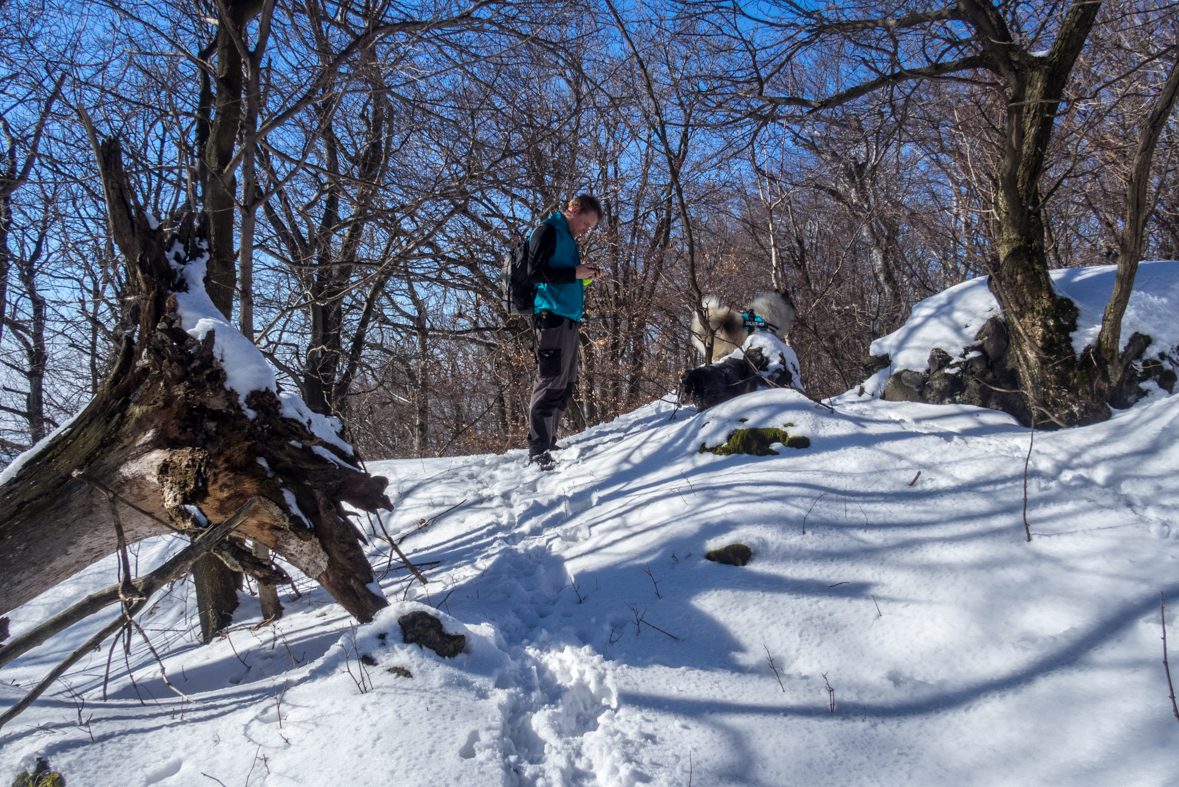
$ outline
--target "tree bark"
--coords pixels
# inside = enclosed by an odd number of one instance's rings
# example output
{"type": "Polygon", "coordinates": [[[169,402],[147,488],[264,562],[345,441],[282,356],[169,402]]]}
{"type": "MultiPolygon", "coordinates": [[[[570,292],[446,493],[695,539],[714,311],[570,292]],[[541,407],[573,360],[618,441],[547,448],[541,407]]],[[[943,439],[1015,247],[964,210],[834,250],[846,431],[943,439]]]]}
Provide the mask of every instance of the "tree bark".
{"type": "Polygon", "coordinates": [[[1158,141],[1179,97],[1179,58],[1173,64],[1153,109],[1140,131],[1125,196],[1125,216],[1119,247],[1118,265],[1113,292],[1104,312],[1101,329],[1093,351],[1104,372],[1097,383],[1107,388],[1106,393],[1117,388],[1125,368],[1121,358],[1121,323],[1132,292],[1134,281],[1145,244],[1145,225],[1151,213],[1148,196],[1153,156],[1158,141]]]}
{"type": "Polygon", "coordinates": [[[431,389],[429,374],[429,327],[426,304],[419,295],[412,281],[407,279],[408,294],[415,309],[412,319],[417,346],[417,356],[412,365],[414,415],[413,432],[413,448],[416,456],[425,456],[428,449],[431,389]]]}
{"type": "MultiPolygon", "coordinates": [[[[242,100],[245,81],[241,48],[235,38],[243,42],[246,23],[260,12],[263,4],[261,0],[223,0],[218,3],[218,26],[212,48],[216,53],[216,90],[212,91],[206,73],[201,102],[205,126],[200,136],[201,174],[204,211],[208,218],[209,259],[207,263],[206,288],[213,303],[227,317],[231,316],[236,288],[235,222],[237,211],[235,174],[239,161],[235,154],[243,116],[242,100]]],[[[247,200],[254,199],[251,193],[246,195],[247,200]]],[[[250,126],[251,143],[254,129],[250,126]]]]}
{"type": "MultiPolygon", "coordinates": [[[[111,373],[90,405],[32,455],[0,489],[0,565],[5,566],[0,591],[0,615],[116,550],[117,541],[104,486],[118,495],[125,538],[129,543],[172,530],[197,536],[209,521],[223,521],[252,496],[260,500],[238,535],[265,545],[319,583],[351,614],[364,622],[388,602],[372,587],[373,574],[360,545],[363,537],[347,518],[343,503],[368,511],[392,508],[383,491],[385,480],[356,470],[357,459],[334,438],[312,430],[302,417],[287,417],[294,405],[268,389],[246,392],[243,403],[227,384],[212,332],[199,341],[184,331],[176,294],[186,286],[172,266],[205,255],[205,224],[191,217],[175,231],[151,230],[144,215],[134,209],[117,139],[102,143],[100,166],[113,235],[130,265],[136,331],[125,339],[111,373]]],[[[262,580],[275,581],[283,572],[252,557],[238,542],[218,549],[218,558],[262,580]]]]}
{"type": "MultiPolygon", "coordinates": [[[[1023,388],[1032,400],[1036,413],[1057,426],[1084,425],[1109,418],[1107,402],[1092,395],[1091,386],[1085,384],[1090,371],[1079,362],[1071,341],[1079,312],[1071,299],[1056,295],[1049,274],[1042,197],[1040,189],[1049,144],[1068,79],[1098,14],[1100,2],[1076,2],[1068,11],[1053,46],[1045,57],[1031,56],[1012,46],[1013,40],[1006,27],[997,28],[998,37],[984,44],[983,51],[992,71],[1006,83],[1006,148],[997,173],[995,209],[999,222],[998,263],[990,279],[990,287],[1008,320],[1012,349],[1023,388]]],[[[992,19],[973,18],[980,29],[992,19]]]]}
{"type": "Polygon", "coordinates": [[[202,643],[209,643],[217,633],[228,627],[239,604],[237,593],[241,588],[241,574],[230,569],[225,562],[214,554],[210,553],[197,559],[192,566],[202,643]]]}

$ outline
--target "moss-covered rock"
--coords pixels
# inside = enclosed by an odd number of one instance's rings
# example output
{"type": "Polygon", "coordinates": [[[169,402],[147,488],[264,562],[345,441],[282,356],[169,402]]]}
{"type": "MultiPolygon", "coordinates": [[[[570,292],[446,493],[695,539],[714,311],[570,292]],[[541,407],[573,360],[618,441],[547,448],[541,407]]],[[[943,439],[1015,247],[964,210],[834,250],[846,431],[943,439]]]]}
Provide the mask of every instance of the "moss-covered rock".
{"type": "Polygon", "coordinates": [[[930,374],[923,392],[925,401],[934,404],[945,404],[959,401],[966,387],[963,377],[956,369],[942,367],[930,374]]]}
{"type": "Polygon", "coordinates": [[[891,359],[888,353],[878,356],[868,354],[862,357],[862,366],[865,374],[870,377],[882,369],[886,368],[891,365],[891,359]]]}
{"type": "Polygon", "coordinates": [[[747,564],[752,556],[752,550],[746,545],[739,543],[734,543],[719,549],[709,551],[705,556],[707,560],[727,565],[743,566],[747,564]]]}
{"type": "Polygon", "coordinates": [[[14,782],[12,787],[66,787],[66,781],[63,775],[50,769],[48,762],[44,759],[38,757],[33,773],[23,772],[19,774],[14,782]]]}
{"type": "Polygon", "coordinates": [[[935,347],[930,353],[927,364],[931,374],[946,368],[953,362],[953,358],[946,352],[940,348],[935,347]]]}
{"type": "Polygon", "coordinates": [[[803,436],[790,436],[784,429],[772,428],[750,428],[735,430],[724,444],[710,448],[704,443],[700,448],[700,453],[708,452],[723,456],[738,454],[746,454],[756,456],[778,455],[778,452],[769,447],[776,442],[790,448],[802,449],[810,446],[810,438],[803,436]]]}

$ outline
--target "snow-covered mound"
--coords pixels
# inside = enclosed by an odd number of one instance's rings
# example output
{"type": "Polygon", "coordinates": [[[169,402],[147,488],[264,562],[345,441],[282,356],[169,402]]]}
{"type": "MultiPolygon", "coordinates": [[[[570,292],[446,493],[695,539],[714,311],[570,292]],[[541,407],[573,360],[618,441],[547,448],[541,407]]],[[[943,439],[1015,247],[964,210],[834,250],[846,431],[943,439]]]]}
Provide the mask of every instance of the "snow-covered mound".
{"type": "MultiPolygon", "coordinates": [[[[137,634],[128,657],[115,645],[107,701],[101,699],[110,650],[93,653],[25,714],[0,731],[0,780],[43,756],[73,784],[224,785],[688,785],[1163,785],[1173,783],[1179,734],[1163,669],[1159,593],[1179,615],[1179,397],[1154,396],[1096,426],[1034,435],[1001,412],[964,406],[888,402],[847,394],[821,406],[795,391],[774,388],[742,396],[700,413],[660,401],[563,441],[555,472],[541,473],[517,450],[503,455],[369,463],[369,471],[387,476],[396,510],[364,522],[382,590],[394,603],[370,624],[356,628],[326,594],[303,580],[282,621],[258,628],[257,604],[244,594],[239,626],[207,647],[196,645],[192,586],[177,584],[142,621],[182,699],[165,686],[156,661],[137,634]],[[449,660],[402,641],[398,617],[422,609],[467,638],[466,651],[449,660]],[[810,440],[807,448],[776,446],[770,456],[712,454],[738,430],[777,430],[810,440]],[[703,554],[732,543],[746,544],[754,556],[744,568],[708,562],[703,554]],[[396,539],[431,581],[421,586],[388,555],[387,538],[396,539]]],[[[0,671],[0,706],[9,705],[106,620],[83,623],[0,671]]],[[[114,559],[103,561],[13,613],[17,633],[115,579],[114,559]]],[[[964,336],[982,312],[949,299],[936,311],[964,336]]],[[[138,545],[137,572],[157,565],[178,543],[166,537],[138,545]]],[[[1133,306],[1144,331],[1173,343],[1171,320],[1148,321],[1149,298],[1133,306]]],[[[883,350],[910,357],[895,335],[883,350]]],[[[1082,287],[1089,279],[1077,271],[1063,286],[1082,287]]]]}
{"type": "MultiPolygon", "coordinates": [[[[874,355],[890,355],[893,371],[904,369],[927,371],[930,350],[939,347],[955,358],[966,347],[975,343],[975,335],[989,318],[999,313],[999,306],[987,286],[986,277],[964,282],[915,305],[907,323],[897,331],[873,342],[870,352],[874,355]]],[[[1179,346],[1179,266],[1179,261],[1153,261],[1140,264],[1122,326],[1121,338],[1123,346],[1135,332],[1151,335],[1153,341],[1145,353],[1151,357],[1179,346]]],[[[1055,270],[1050,272],[1054,286],[1078,305],[1078,326],[1072,337],[1074,349],[1078,353],[1097,339],[1104,310],[1112,291],[1116,265],[1055,270]]]]}

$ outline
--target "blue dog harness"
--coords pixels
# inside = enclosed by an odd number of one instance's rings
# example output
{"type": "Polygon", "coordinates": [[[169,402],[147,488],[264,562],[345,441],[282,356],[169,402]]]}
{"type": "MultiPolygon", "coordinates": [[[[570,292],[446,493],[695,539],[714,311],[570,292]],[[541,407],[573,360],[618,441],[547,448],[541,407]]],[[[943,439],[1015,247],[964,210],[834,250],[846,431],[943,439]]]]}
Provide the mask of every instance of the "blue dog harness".
{"type": "Polygon", "coordinates": [[[777,333],[778,328],[764,319],[752,311],[742,313],[744,330],[748,333],[769,331],[770,332],[777,333]]]}

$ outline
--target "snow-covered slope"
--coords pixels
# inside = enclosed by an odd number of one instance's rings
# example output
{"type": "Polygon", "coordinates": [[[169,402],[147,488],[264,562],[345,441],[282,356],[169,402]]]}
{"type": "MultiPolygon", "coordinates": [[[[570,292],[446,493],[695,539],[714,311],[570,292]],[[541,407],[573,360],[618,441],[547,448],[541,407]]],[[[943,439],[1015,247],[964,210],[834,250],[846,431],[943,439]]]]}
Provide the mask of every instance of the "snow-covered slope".
{"type": "MultiPolygon", "coordinates": [[[[370,470],[388,476],[396,510],[364,528],[392,535],[431,580],[423,587],[401,570],[385,572],[380,585],[394,603],[371,624],[355,628],[334,602],[304,581],[281,622],[255,630],[257,604],[245,597],[240,626],[206,648],[194,644],[192,587],[178,584],[143,623],[183,700],[164,686],[158,665],[137,637],[129,656],[114,648],[106,703],[101,692],[109,651],[96,652],[53,691],[0,733],[0,780],[43,755],[75,785],[788,785],[1164,785],[1176,783],[1179,736],[1163,668],[1159,592],[1179,616],[1179,399],[1159,391],[1103,425],[1035,435],[1025,486],[1031,542],[1024,533],[1024,470],[1031,434],[1002,413],[965,407],[891,403],[845,394],[826,408],[793,391],[767,389],[698,413],[659,402],[568,439],[553,473],[530,468],[522,450],[504,455],[370,463],[370,470]],[[407,611],[430,608],[469,640],[467,651],[450,661],[402,643],[397,619],[407,611]],[[811,446],[764,457],[701,454],[738,428],[771,427],[809,438],[811,446]],[[754,559],[743,568],[707,562],[704,552],[734,542],[751,546],[754,559]]],[[[10,704],[100,623],[73,630],[0,671],[0,705],[10,704]]],[[[105,561],[15,612],[16,632],[114,580],[114,561],[105,561]]],[[[139,545],[139,569],[156,564],[176,544],[165,538],[139,545]]],[[[387,567],[387,546],[373,540],[373,565],[387,567]]],[[[1169,625],[1170,641],[1179,652],[1179,628],[1169,625]]]]}

